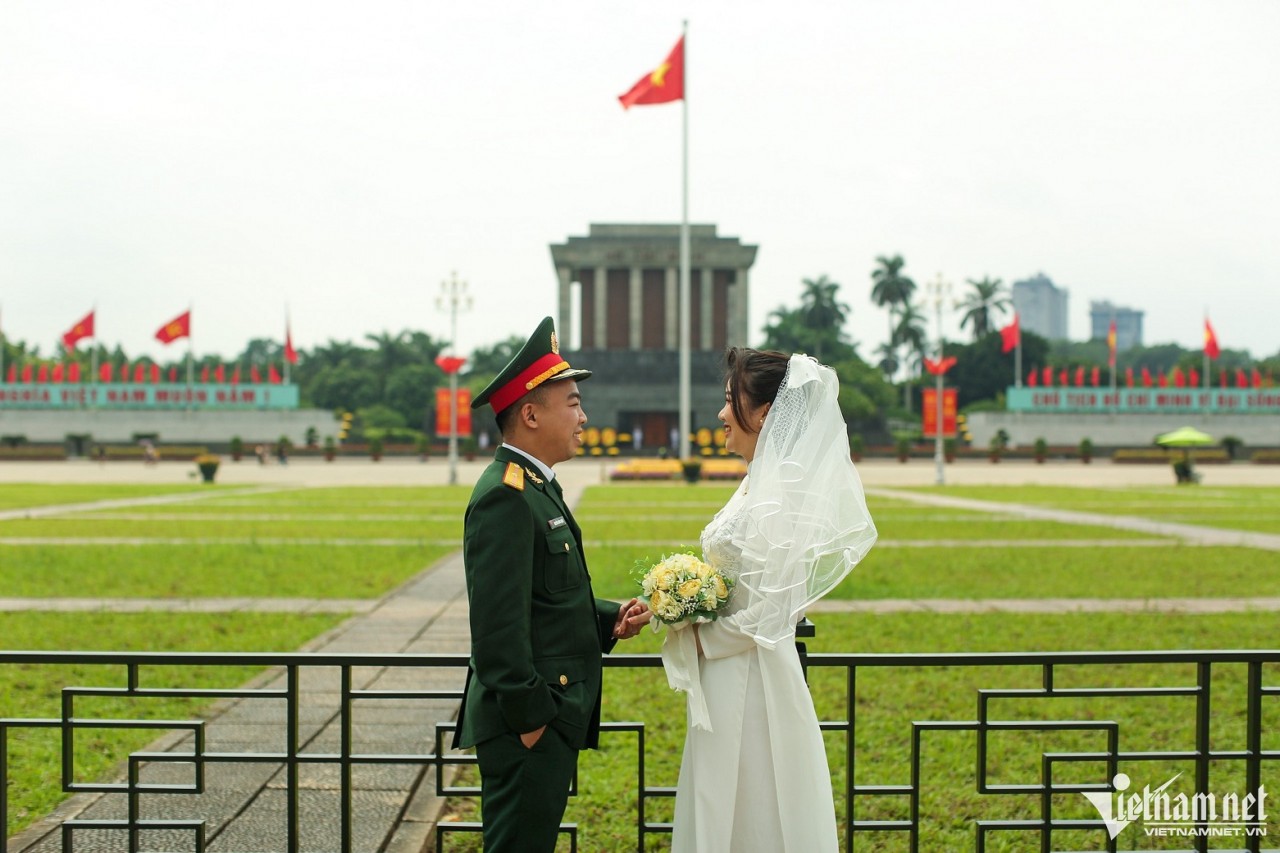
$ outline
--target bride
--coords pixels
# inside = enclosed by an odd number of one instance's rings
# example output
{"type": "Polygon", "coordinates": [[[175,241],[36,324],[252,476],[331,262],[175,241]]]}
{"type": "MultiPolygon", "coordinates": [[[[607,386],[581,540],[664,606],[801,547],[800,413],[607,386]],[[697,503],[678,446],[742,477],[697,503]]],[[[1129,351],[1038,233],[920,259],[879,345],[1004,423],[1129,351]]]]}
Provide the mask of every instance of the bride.
{"type": "Polygon", "coordinates": [[[838,382],[833,371],[806,356],[730,348],[724,409],[718,414],[725,427],[726,447],[748,461],[748,477],[702,532],[703,559],[738,581],[729,603],[715,622],[675,625],[664,641],[663,658],[671,686],[686,691],[689,721],[675,803],[672,853],[761,853],[835,851],[838,843],[831,783],[822,736],[794,642],[795,625],[807,607],[841,582],[877,539],[859,479],[851,463],[846,428],[837,407],[838,382]]]}

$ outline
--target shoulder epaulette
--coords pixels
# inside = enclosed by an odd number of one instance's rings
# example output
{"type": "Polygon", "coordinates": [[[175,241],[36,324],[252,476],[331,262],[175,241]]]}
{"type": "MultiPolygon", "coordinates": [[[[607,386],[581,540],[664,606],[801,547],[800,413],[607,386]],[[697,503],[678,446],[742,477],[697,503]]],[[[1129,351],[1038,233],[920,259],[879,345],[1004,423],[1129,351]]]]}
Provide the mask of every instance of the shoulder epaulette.
{"type": "Polygon", "coordinates": [[[506,485],[519,491],[523,491],[525,487],[525,476],[523,468],[518,464],[514,462],[509,462],[504,473],[502,482],[506,485]]]}

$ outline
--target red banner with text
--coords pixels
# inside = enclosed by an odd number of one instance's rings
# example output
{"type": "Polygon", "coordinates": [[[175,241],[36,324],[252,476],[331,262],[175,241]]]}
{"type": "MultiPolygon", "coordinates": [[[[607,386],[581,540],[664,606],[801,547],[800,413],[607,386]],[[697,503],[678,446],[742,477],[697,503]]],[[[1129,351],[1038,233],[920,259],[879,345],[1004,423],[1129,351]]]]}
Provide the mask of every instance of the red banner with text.
{"type": "MultiPolygon", "coordinates": [[[[938,413],[936,389],[926,387],[923,391],[923,437],[928,438],[935,438],[937,433],[937,419],[938,413]]],[[[957,389],[953,388],[945,388],[943,392],[942,402],[943,438],[952,438],[956,437],[957,389]]]]}
{"type": "MultiPolygon", "coordinates": [[[[436,431],[438,436],[445,437],[449,436],[451,431],[450,392],[449,388],[436,388],[436,431]]],[[[471,414],[471,391],[466,388],[458,388],[457,393],[457,431],[459,436],[469,435],[472,429],[471,414]]]]}

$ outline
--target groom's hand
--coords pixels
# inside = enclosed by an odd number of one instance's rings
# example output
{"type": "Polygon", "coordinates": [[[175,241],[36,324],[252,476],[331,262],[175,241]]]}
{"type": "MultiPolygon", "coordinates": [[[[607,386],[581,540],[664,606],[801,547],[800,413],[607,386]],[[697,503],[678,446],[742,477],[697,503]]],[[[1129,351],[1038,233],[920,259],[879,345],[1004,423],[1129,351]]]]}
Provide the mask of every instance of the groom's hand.
{"type": "Polygon", "coordinates": [[[522,743],[526,749],[532,749],[541,738],[546,730],[546,724],[530,732],[520,734],[519,736],[522,743]]]}
{"type": "Polygon", "coordinates": [[[620,608],[618,617],[613,630],[613,636],[618,639],[628,639],[638,635],[639,631],[650,621],[651,614],[646,603],[633,597],[627,604],[620,608]]]}

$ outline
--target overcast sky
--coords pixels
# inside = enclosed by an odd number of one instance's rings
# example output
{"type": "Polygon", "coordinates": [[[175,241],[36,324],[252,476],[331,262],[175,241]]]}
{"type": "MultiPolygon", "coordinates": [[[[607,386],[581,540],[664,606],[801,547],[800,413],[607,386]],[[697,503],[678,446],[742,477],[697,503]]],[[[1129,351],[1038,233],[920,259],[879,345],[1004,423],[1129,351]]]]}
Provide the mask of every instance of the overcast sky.
{"type": "Polygon", "coordinates": [[[531,331],[543,314],[556,315],[557,282],[548,247],[599,222],[678,222],[680,214],[680,105],[621,108],[615,98],[664,58],[687,20],[692,219],[761,247],[750,278],[753,344],[771,308],[798,300],[800,279],[826,274],[840,283],[864,357],[885,337],[887,320],[868,298],[876,255],[900,253],[920,285],[941,275],[961,296],[966,278],[1021,279],[1042,271],[1070,291],[1070,335],[1087,338],[1089,300],[1108,299],[1146,312],[1146,342],[1200,347],[1206,308],[1223,346],[1269,356],[1280,350],[1280,4],[1271,0],[1068,0],[839,0],[460,2],[253,2],[0,0],[0,328],[50,353],[61,334],[96,304],[100,339],[136,354],[166,355],[152,334],[191,304],[196,352],[237,353],[250,337],[282,337],[287,305],[298,347],[408,327],[448,337],[448,317],[435,304],[442,283],[455,269],[475,301],[458,325],[462,350],[531,331]]]}

